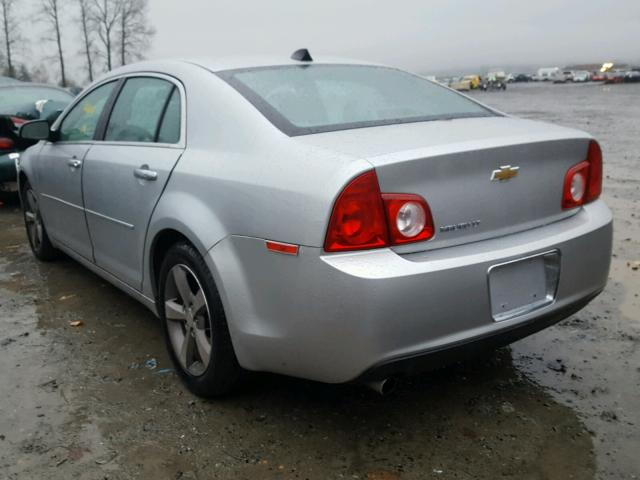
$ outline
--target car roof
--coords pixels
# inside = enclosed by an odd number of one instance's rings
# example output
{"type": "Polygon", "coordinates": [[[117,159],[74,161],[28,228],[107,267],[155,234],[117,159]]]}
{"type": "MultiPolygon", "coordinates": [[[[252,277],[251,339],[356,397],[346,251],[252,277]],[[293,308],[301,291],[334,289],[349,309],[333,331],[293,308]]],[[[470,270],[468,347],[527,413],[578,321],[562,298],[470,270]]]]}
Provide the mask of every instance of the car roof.
{"type": "Polygon", "coordinates": [[[184,58],[150,60],[127,65],[113,70],[102,78],[109,78],[120,75],[139,72],[152,71],[169,73],[177,68],[187,65],[202,68],[211,72],[216,73],[231,70],[277,66],[281,66],[330,64],[380,66],[385,66],[379,64],[350,59],[335,57],[314,57],[313,62],[304,62],[293,60],[286,56],[231,56],[218,58],[206,57],[184,58]]]}
{"type": "Polygon", "coordinates": [[[26,82],[17,82],[15,83],[4,83],[0,84],[0,89],[5,88],[13,88],[11,89],[20,88],[47,88],[67,93],[71,96],[74,96],[69,91],[63,88],[53,85],[36,83],[26,82]]]}
{"type": "Polygon", "coordinates": [[[15,79],[11,77],[4,76],[0,76],[0,85],[14,85],[24,83],[19,80],[15,79]]]}
{"type": "Polygon", "coordinates": [[[213,58],[201,58],[185,59],[184,61],[198,65],[207,69],[213,72],[219,72],[227,70],[275,66],[302,65],[325,64],[366,65],[376,65],[369,62],[366,62],[338,57],[319,57],[310,62],[304,62],[293,60],[291,58],[279,56],[239,56],[235,57],[213,58]]]}

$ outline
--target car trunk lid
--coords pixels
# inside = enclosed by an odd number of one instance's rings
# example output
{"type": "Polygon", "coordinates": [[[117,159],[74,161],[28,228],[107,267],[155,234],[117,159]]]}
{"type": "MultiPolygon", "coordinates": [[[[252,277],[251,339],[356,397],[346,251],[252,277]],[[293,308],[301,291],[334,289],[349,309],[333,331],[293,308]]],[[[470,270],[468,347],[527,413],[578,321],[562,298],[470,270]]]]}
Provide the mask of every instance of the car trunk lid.
{"type": "Polygon", "coordinates": [[[457,245],[505,235],[533,228],[563,219],[576,212],[562,210],[561,203],[564,176],[571,166],[585,159],[590,137],[582,132],[552,125],[506,117],[427,122],[351,130],[298,137],[298,141],[365,159],[375,168],[382,192],[420,194],[430,205],[436,228],[436,236],[429,241],[395,247],[400,254],[457,245]]]}

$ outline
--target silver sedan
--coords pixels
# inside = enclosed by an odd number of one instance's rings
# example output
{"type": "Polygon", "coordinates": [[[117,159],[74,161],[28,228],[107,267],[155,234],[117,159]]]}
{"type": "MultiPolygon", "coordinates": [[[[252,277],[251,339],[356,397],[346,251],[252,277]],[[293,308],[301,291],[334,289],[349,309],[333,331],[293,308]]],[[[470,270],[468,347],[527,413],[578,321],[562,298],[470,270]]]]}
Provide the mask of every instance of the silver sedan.
{"type": "Polygon", "coordinates": [[[273,372],[331,383],[358,381],[388,390],[391,378],[445,363],[477,350],[506,344],[559,321],[585,306],[606,284],[611,255],[612,215],[601,199],[602,155],[598,143],[585,132],[510,117],[438,84],[395,68],[334,60],[314,61],[304,49],[290,59],[157,61],[122,67],[93,84],[51,125],[40,120],[23,125],[20,135],[37,143],[19,160],[19,182],[29,242],[37,259],[52,260],[62,251],[140,301],[160,317],[171,356],[188,389],[200,396],[216,396],[232,390],[244,370],[273,372]]]}

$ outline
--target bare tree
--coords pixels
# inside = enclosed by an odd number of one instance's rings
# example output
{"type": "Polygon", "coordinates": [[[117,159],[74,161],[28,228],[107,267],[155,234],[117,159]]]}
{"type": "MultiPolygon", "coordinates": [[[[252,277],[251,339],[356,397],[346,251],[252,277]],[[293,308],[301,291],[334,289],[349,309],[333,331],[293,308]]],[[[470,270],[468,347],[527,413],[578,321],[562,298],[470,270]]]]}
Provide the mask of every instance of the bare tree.
{"type": "Polygon", "coordinates": [[[89,82],[93,82],[94,78],[93,45],[94,38],[92,32],[93,23],[92,21],[93,17],[91,0],[78,0],[80,14],[78,21],[81,30],[83,47],[82,48],[82,54],[85,58],[89,82]]]}
{"type": "Polygon", "coordinates": [[[124,65],[133,60],[138,60],[143,57],[144,51],[148,49],[151,39],[155,34],[155,30],[148,25],[148,0],[122,0],[122,5],[118,27],[120,64],[124,65]]]}
{"type": "Polygon", "coordinates": [[[92,20],[95,22],[98,38],[102,48],[101,54],[105,58],[107,70],[113,69],[113,57],[115,53],[116,29],[124,3],[129,0],[92,0],[92,20]]]}
{"type": "Polygon", "coordinates": [[[13,77],[17,74],[14,65],[14,45],[19,39],[19,35],[17,27],[17,20],[14,11],[16,0],[0,0],[0,20],[2,28],[3,38],[6,60],[6,75],[13,77]]]}
{"type": "Polygon", "coordinates": [[[66,0],[41,0],[40,10],[43,18],[51,30],[51,35],[47,39],[56,42],[58,60],[61,74],[61,86],[65,87],[68,85],[66,75],[64,55],[62,44],[61,25],[61,14],[66,0]]]}

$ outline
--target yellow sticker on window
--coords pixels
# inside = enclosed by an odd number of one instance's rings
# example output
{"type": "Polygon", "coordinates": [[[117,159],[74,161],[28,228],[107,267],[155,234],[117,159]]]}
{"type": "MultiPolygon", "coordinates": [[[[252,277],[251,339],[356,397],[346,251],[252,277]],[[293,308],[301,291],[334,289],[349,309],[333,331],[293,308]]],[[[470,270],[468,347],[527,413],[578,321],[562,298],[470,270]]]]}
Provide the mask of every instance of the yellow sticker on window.
{"type": "Polygon", "coordinates": [[[84,105],[83,110],[85,114],[90,115],[95,113],[95,106],[89,103],[88,103],[84,105]]]}

